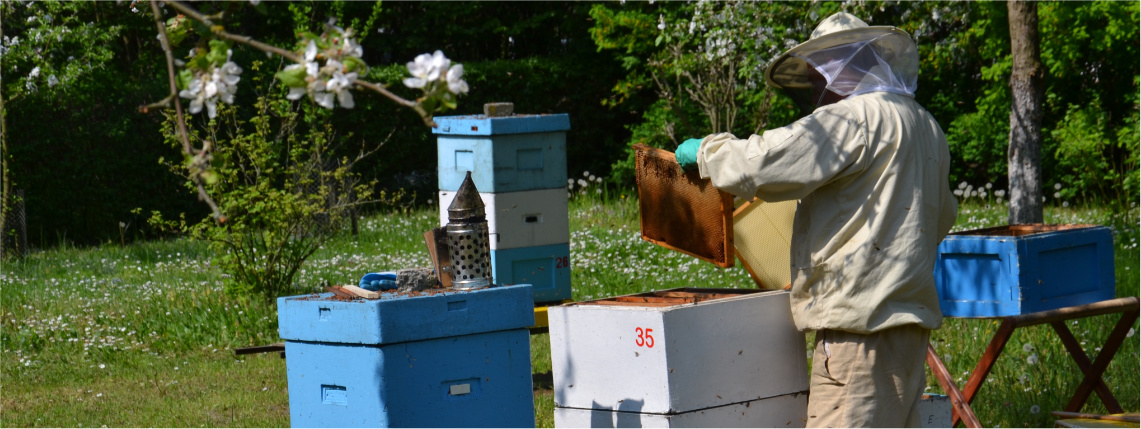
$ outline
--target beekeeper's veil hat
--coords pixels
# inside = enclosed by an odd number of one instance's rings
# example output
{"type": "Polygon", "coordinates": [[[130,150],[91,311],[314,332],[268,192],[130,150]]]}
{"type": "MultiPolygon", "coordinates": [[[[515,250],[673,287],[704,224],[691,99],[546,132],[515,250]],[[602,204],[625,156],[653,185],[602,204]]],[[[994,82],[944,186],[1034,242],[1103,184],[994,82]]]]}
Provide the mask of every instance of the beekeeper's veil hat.
{"type": "Polygon", "coordinates": [[[849,96],[876,91],[884,91],[913,96],[917,85],[918,59],[917,45],[906,32],[891,26],[870,26],[851,14],[841,12],[832,15],[821,22],[813,32],[809,40],[794,47],[772,62],[765,73],[766,79],[771,86],[793,90],[811,89],[812,85],[808,77],[808,67],[813,67],[828,81],[827,89],[842,96],[849,96]]]}

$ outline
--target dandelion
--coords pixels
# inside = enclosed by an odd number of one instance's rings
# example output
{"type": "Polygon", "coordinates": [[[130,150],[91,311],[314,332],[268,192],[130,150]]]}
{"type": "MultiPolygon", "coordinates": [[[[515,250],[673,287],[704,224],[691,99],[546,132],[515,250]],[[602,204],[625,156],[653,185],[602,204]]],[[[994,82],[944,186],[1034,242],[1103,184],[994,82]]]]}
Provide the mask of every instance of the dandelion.
{"type": "Polygon", "coordinates": [[[106,365],[104,364],[99,364],[99,368],[101,369],[105,369],[106,365]]]}
{"type": "Polygon", "coordinates": [[[1061,183],[1057,183],[1054,185],[1054,189],[1057,190],[1058,190],[1062,189],[1062,185],[1061,183]]]}
{"type": "Polygon", "coordinates": [[[958,189],[965,189],[968,185],[968,183],[964,181],[965,182],[961,182],[958,186],[958,189]]]}
{"type": "Polygon", "coordinates": [[[1019,378],[1019,383],[1021,384],[1025,384],[1029,379],[1029,375],[1025,373],[1023,373],[1019,378]]]}
{"type": "Polygon", "coordinates": [[[944,354],[943,359],[944,363],[950,363],[952,360],[952,355],[948,353],[949,354],[944,354]]]}
{"type": "Polygon", "coordinates": [[[991,185],[993,184],[989,182],[985,184],[985,188],[987,189],[991,189],[993,185],[991,185]]]}
{"type": "Polygon", "coordinates": [[[1039,360],[1038,356],[1036,354],[1032,354],[1026,359],[1028,364],[1033,365],[1038,364],[1039,360]]]}
{"type": "Polygon", "coordinates": [[[1055,199],[1060,199],[1061,195],[1060,192],[1055,192],[1053,195],[1055,199]]]}
{"type": "Polygon", "coordinates": [[[1029,353],[1033,351],[1034,350],[1034,346],[1030,343],[1025,343],[1022,348],[1024,352],[1029,353]]]}
{"type": "Polygon", "coordinates": [[[1131,337],[1135,335],[1135,331],[1133,328],[1129,328],[1131,329],[1127,332],[1126,337],[1131,337]]]}
{"type": "Polygon", "coordinates": [[[1029,410],[1031,414],[1037,414],[1039,413],[1041,409],[1039,405],[1032,405],[1029,410]]]}

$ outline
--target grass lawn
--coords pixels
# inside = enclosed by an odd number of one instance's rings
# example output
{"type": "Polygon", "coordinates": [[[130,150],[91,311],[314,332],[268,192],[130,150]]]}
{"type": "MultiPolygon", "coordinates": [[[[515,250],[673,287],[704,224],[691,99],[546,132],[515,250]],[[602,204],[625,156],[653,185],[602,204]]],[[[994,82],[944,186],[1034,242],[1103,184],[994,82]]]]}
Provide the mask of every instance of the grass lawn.
{"type": "MultiPolygon", "coordinates": [[[[0,426],[116,427],[121,426],[289,426],[285,362],[275,354],[235,357],[233,348],[278,342],[275,304],[258,298],[235,298],[222,292],[223,273],[211,262],[206,246],[186,239],[80,249],[61,248],[35,253],[22,260],[5,260],[0,275],[0,426]]],[[[636,200],[608,192],[576,194],[571,204],[571,253],[574,300],[580,300],[678,287],[754,287],[743,268],[721,269],[640,240],[636,200]]],[[[973,406],[985,426],[1053,426],[1049,411],[1062,409],[1082,377],[1047,325],[1017,331],[973,406]]],[[[437,224],[435,209],[364,218],[359,237],[342,236],[310,258],[297,280],[299,294],[316,291],[318,283],[353,284],[365,272],[429,265],[421,234],[437,224]]],[[[1100,208],[1047,208],[1047,223],[1097,223],[1114,227],[1118,296],[1138,296],[1138,209],[1117,214],[1100,208]]],[[[952,373],[963,382],[997,326],[994,321],[950,319],[932,338],[952,373]]],[[[1140,385],[1137,335],[1131,335],[1109,367],[1105,380],[1127,410],[1138,411],[1140,385]]],[[[553,426],[553,397],[549,382],[550,364],[548,335],[532,335],[532,360],[536,381],[536,423],[544,427],[553,426]]],[[[962,206],[956,231],[1005,224],[1006,208],[997,204],[968,203],[962,206]]],[[[1070,329],[1093,356],[1116,319],[1105,316],[1077,321],[1070,329]]],[[[1086,412],[1105,411],[1096,398],[1087,402],[1086,412]]],[[[929,380],[930,391],[942,393],[933,378],[929,380]]]]}

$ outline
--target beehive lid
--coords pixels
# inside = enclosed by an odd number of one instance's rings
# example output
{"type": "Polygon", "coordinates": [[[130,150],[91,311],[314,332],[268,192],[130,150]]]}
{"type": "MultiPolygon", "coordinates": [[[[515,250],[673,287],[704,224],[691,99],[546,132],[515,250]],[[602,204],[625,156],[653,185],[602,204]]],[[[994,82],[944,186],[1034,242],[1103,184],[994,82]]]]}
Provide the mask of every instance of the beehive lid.
{"type": "Polygon", "coordinates": [[[637,143],[635,147],[635,164],[640,207],[641,227],[643,239],[667,248],[685,253],[726,268],[734,265],[732,216],[733,208],[732,196],[715,188],[708,179],[701,179],[697,171],[684,172],[679,168],[673,153],[637,143]]]}
{"type": "Polygon", "coordinates": [[[1015,237],[1064,231],[1099,227],[1099,225],[1085,224],[1016,224],[958,232],[950,234],[952,236],[994,236],[1015,237]]]}
{"type": "Polygon", "coordinates": [[[791,238],[794,215],[796,210],[796,201],[787,201],[771,203],[756,199],[744,204],[735,211],[733,218],[734,245],[737,256],[749,274],[762,289],[779,289],[791,284],[790,259],[791,238]]]}
{"type": "Polygon", "coordinates": [[[481,136],[534,133],[558,131],[565,131],[570,129],[569,114],[523,114],[501,117],[482,115],[472,115],[437,117],[433,118],[436,126],[431,129],[434,134],[445,135],[458,135],[481,136]]]}
{"type": "Polygon", "coordinates": [[[607,298],[576,303],[568,305],[599,306],[650,307],[667,307],[697,304],[702,302],[740,297],[759,292],[758,290],[746,289],[695,288],[680,288],[607,298]]]}

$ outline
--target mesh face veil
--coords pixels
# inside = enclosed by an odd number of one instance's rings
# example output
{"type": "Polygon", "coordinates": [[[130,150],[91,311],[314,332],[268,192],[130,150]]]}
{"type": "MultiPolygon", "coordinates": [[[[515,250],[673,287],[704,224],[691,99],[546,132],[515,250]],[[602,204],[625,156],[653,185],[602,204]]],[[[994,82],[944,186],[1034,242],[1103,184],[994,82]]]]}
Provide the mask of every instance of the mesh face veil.
{"type": "MultiPolygon", "coordinates": [[[[896,93],[913,97],[917,86],[918,64],[918,56],[916,44],[905,36],[889,32],[869,40],[843,44],[811,52],[791,54],[795,58],[802,60],[815,69],[827,80],[827,89],[841,96],[852,96],[870,92],[881,91],[896,93]]],[[[814,101],[819,106],[823,98],[814,101]]]]}

